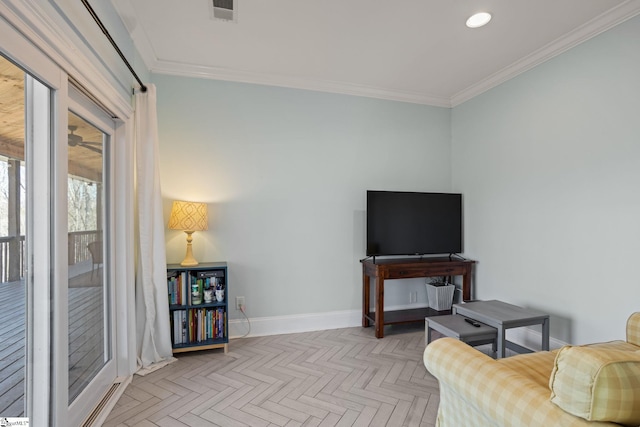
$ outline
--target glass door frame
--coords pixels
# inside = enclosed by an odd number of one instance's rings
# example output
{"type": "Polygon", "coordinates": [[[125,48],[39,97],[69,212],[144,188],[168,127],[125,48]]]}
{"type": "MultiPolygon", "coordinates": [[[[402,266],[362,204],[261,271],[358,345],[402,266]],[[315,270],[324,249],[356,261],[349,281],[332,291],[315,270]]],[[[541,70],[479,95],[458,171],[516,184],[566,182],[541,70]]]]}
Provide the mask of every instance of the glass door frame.
{"type": "Polygon", "coordinates": [[[25,84],[25,110],[27,132],[25,136],[25,148],[27,191],[27,252],[25,280],[27,316],[25,376],[25,413],[30,419],[30,424],[36,426],[51,424],[52,416],[51,405],[53,384],[52,379],[53,360],[52,335],[55,321],[52,317],[54,292],[53,287],[53,264],[51,259],[52,239],[52,213],[50,201],[51,188],[52,148],[55,135],[51,130],[55,128],[56,92],[66,93],[67,81],[52,61],[4,20],[0,19],[0,33],[14,36],[4,40],[1,47],[3,55],[28,72],[25,84]],[[34,79],[43,83],[50,89],[44,90],[34,79]],[[30,285],[38,289],[30,292],[30,285]]]}
{"type": "MultiPolygon", "coordinates": [[[[115,133],[115,120],[73,86],[69,84],[68,93],[68,110],[100,130],[107,138],[108,142],[102,146],[103,152],[103,180],[102,224],[97,226],[103,229],[105,243],[103,268],[102,273],[105,292],[103,301],[105,318],[104,331],[106,333],[104,351],[108,353],[108,359],[98,373],[68,407],[69,425],[79,425],[117,377],[117,369],[115,357],[117,346],[115,338],[115,294],[112,245],[113,215],[113,175],[111,171],[112,143],[115,133]]],[[[55,162],[56,187],[64,194],[64,201],[61,196],[54,199],[61,211],[57,218],[54,236],[56,247],[55,253],[62,255],[60,262],[56,262],[56,266],[61,270],[63,265],[67,265],[69,232],[67,222],[68,202],[66,190],[68,185],[68,145],[65,138],[59,145],[59,155],[65,156],[55,162]]],[[[60,327],[56,344],[66,347],[67,360],[66,369],[57,371],[66,375],[68,388],[69,309],[68,288],[68,268],[58,272],[58,284],[66,289],[60,289],[59,297],[65,300],[59,300],[58,309],[65,305],[63,312],[65,317],[63,326],[63,319],[59,319],[60,327]]],[[[62,121],[68,122],[68,114],[62,121]]],[[[55,354],[62,354],[60,348],[55,354]]],[[[61,384],[63,379],[59,378],[61,384]]]]}
{"type": "Polygon", "coordinates": [[[53,32],[39,32],[43,28],[47,28],[48,18],[36,8],[27,7],[22,2],[0,3],[0,33],[4,35],[0,44],[0,52],[50,89],[48,101],[31,113],[49,117],[49,132],[35,138],[37,146],[30,150],[33,155],[32,175],[27,177],[32,193],[29,197],[31,216],[27,221],[33,239],[28,262],[29,270],[27,274],[32,282],[38,284],[38,291],[27,295],[28,316],[27,321],[26,398],[26,413],[33,427],[49,426],[68,427],[70,418],[67,389],[68,375],[68,348],[58,338],[67,334],[66,311],[61,309],[60,302],[65,301],[67,281],[61,279],[67,267],[62,261],[62,256],[66,261],[66,247],[61,248],[61,239],[54,239],[63,218],[66,227],[66,173],[63,182],[56,163],[65,156],[67,136],[67,112],[69,108],[69,87],[67,70],[73,73],[86,89],[95,94],[121,118],[114,119],[115,132],[112,136],[112,206],[118,206],[112,217],[112,281],[115,294],[113,302],[115,343],[113,353],[118,381],[128,382],[136,369],[135,299],[134,290],[134,237],[133,149],[132,138],[133,112],[129,99],[124,98],[86,58],[77,58],[77,51],[68,49],[68,40],[53,32]],[[21,10],[21,15],[16,14],[12,8],[21,10]],[[62,191],[59,182],[65,183],[62,191]]]}

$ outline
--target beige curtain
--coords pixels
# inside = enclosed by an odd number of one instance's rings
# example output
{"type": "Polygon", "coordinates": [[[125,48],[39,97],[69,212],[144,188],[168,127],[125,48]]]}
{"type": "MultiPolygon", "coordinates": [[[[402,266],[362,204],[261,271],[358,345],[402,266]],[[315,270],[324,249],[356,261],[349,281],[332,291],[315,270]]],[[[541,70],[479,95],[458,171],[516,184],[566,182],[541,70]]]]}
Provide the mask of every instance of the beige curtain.
{"type": "Polygon", "coordinates": [[[160,367],[173,360],[170,337],[170,329],[166,281],[166,263],[164,225],[158,163],[158,153],[159,147],[157,127],[156,98],[156,89],[154,85],[148,84],[146,92],[139,92],[135,96],[136,196],[137,224],[137,244],[138,254],[136,268],[136,302],[138,373],[143,373],[160,367]]]}

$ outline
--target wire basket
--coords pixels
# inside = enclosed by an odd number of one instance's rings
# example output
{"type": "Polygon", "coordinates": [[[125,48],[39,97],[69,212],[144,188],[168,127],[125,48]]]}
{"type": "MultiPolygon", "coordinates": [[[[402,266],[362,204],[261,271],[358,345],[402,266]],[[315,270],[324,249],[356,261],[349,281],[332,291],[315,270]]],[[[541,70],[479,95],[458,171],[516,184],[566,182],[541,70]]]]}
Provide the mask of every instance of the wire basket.
{"type": "Polygon", "coordinates": [[[425,284],[427,292],[429,307],[438,311],[450,310],[452,306],[455,289],[455,285],[447,283],[429,283],[425,284]]]}

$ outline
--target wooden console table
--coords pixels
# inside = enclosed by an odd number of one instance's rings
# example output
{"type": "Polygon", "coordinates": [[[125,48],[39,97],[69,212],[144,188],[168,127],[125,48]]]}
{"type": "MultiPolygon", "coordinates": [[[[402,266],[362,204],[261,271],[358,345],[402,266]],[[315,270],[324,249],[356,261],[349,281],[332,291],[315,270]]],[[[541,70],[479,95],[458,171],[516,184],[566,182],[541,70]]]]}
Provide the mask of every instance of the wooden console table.
{"type": "Polygon", "coordinates": [[[423,321],[428,315],[451,314],[451,310],[439,312],[430,308],[422,308],[384,312],[384,279],[399,279],[444,276],[456,276],[460,275],[463,277],[462,292],[462,301],[469,301],[471,297],[471,278],[472,268],[476,261],[455,259],[447,258],[419,258],[385,259],[367,259],[362,261],[363,271],[363,292],[362,315],[362,327],[369,327],[372,322],[375,326],[375,337],[384,338],[384,325],[423,321]],[[370,300],[371,296],[370,283],[371,278],[375,278],[375,306],[374,313],[370,309],[370,300]]]}

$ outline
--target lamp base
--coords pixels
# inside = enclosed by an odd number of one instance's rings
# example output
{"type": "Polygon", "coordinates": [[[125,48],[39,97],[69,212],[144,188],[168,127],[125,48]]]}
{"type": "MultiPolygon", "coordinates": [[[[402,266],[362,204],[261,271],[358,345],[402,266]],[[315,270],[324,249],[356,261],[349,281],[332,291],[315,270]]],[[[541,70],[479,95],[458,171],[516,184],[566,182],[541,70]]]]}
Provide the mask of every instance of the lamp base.
{"type": "Polygon", "coordinates": [[[197,260],[194,257],[192,251],[192,235],[195,231],[184,231],[187,235],[187,243],[186,254],[184,260],[179,264],[182,266],[195,266],[199,264],[197,260]]]}
{"type": "Polygon", "coordinates": [[[196,266],[200,263],[196,260],[191,261],[185,258],[179,265],[189,267],[196,266]]]}

